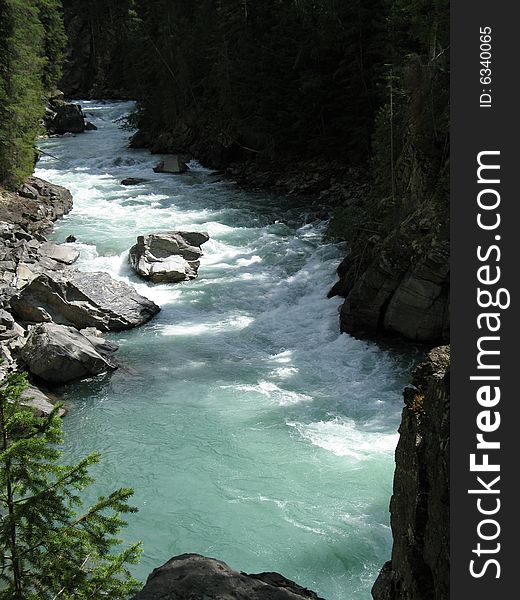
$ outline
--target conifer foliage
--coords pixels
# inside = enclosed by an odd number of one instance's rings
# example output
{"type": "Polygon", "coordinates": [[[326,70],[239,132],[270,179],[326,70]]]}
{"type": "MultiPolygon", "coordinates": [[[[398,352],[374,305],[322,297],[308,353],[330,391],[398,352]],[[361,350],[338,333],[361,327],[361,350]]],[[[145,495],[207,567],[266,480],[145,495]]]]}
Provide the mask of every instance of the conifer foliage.
{"type": "Polygon", "coordinates": [[[129,574],[128,565],[136,561],[140,552],[140,544],[134,544],[119,552],[117,535],[124,524],[122,515],[136,511],[127,504],[133,490],[120,489],[105,497],[100,497],[94,505],[87,508],[83,507],[80,498],[81,491],[93,481],[88,472],[89,467],[99,461],[99,454],[92,454],[74,466],[63,466],[59,446],[62,440],[61,420],[56,410],[48,417],[40,418],[20,403],[21,395],[27,384],[25,375],[12,375],[0,389],[0,600],[89,600],[106,597],[112,600],[128,598],[138,584],[129,574]]]}
{"type": "Polygon", "coordinates": [[[57,0],[0,0],[0,185],[15,187],[26,177],[32,173],[36,156],[34,146],[35,140],[40,131],[40,121],[44,113],[46,93],[53,90],[61,75],[61,65],[65,44],[65,35],[61,15],[61,3],[57,0]]]}

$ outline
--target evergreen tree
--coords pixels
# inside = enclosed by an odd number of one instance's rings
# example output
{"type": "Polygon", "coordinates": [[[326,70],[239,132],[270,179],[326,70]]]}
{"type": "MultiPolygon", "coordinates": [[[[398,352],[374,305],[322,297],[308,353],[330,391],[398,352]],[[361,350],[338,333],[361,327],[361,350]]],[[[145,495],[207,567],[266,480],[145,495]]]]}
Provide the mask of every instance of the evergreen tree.
{"type": "Polygon", "coordinates": [[[60,75],[60,65],[65,38],[60,13],[60,4],[55,0],[0,0],[0,184],[14,188],[33,171],[35,159],[34,141],[40,132],[40,121],[44,114],[45,100],[45,92],[52,91],[60,75]]]}
{"type": "Polygon", "coordinates": [[[44,58],[43,85],[46,92],[54,92],[61,78],[67,40],[63,22],[62,8],[60,0],[38,0],[39,19],[43,27],[44,35],[44,39],[43,54],[44,58]]]}
{"type": "Polygon", "coordinates": [[[129,574],[127,565],[136,561],[139,554],[139,544],[134,544],[119,553],[115,551],[119,541],[116,537],[124,523],[120,515],[136,511],[126,503],[133,492],[128,489],[121,489],[99,499],[93,506],[83,510],[79,493],[94,480],[88,475],[88,468],[99,460],[99,455],[92,454],[74,466],[63,466],[60,461],[61,456],[62,426],[56,408],[49,417],[39,418],[20,403],[21,394],[28,384],[24,375],[11,375],[0,389],[0,551],[0,600],[92,600],[102,597],[123,600],[135,590],[137,583],[129,574]]]}
{"type": "Polygon", "coordinates": [[[34,142],[39,130],[39,121],[43,114],[43,87],[41,75],[43,70],[44,61],[40,52],[45,34],[38,17],[38,12],[35,2],[28,2],[24,0],[0,0],[0,181],[10,186],[14,186],[32,172],[34,161],[34,142]]]}

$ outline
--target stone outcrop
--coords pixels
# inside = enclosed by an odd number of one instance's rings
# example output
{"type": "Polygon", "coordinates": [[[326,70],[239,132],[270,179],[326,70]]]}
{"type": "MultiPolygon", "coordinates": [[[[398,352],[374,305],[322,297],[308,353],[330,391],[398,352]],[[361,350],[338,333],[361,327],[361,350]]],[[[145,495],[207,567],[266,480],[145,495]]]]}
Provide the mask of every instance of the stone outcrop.
{"type": "Polygon", "coordinates": [[[43,235],[52,225],[52,222],[70,211],[72,207],[72,197],[69,191],[59,186],[53,185],[32,176],[14,193],[0,191],[0,307],[8,308],[10,298],[40,273],[48,271],[61,271],[78,259],[79,254],[74,248],[55,244],[47,241],[43,235]]]}
{"type": "Polygon", "coordinates": [[[12,310],[21,320],[34,323],[48,322],[52,321],[59,324],[72,326],[78,329],[93,327],[103,331],[119,331],[132,328],[147,322],[161,310],[156,304],[137,293],[134,288],[123,282],[113,280],[108,273],[90,273],[75,271],[68,271],[65,277],[54,276],[43,274],[35,278],[11,299],[12,310]]]}
{"type": "Polygon", "coordinates": [[[66,214],[72,209],[72,196],[66,188],[47,182],[36,177],[29,177],[14,194],[0,191],[0,221],[12,224],[32,234],[44,232],[49,229],[54,221],[66,214]]]}
{"type": "Polygon", "coordinates": [[[42,323],[29,328],[29,333],[20,354],[28,370],[31,374],[51,383],[64,383],[82,378],[102,374],[117,367],[98,352],[91,340],[72,327],[68,327],[54,323],[42,323]]]}
{"type": "Polygon", "coordinates": [[[450,288],[449,243],[444,234],[434,234],[429,229],[429,217],[422,206],[397,228],[384,238],[376,234],[359,236],[354,247],[338,268],[339,280],[329,293],[329,297],[337,295],[346,297],[340,315],[341,330],[358,337],[377,337],[382,334],[399,336],[415,342],[436,344],[446,342],[449,338],[449,292],[450,288]]]}
{"type": "Polygon", "coordinates": [[[401,260],[383,248],[374,258],[361,275],[356,277],[354,272],[355,266],[347,262],[342,265],[342,279],[337,287],[332,291],[332,295],[339,292],[347,297],[341,309],[341,330],[362,337],[384,332],[398,335],[413,341],[424,342],[436,342],[447,340],[449,336],[449,244],[445,243],[430,249],[427,254],[415,262],[410,262],[406,259],[401,260]],[[352,279],[351,288],[348,279],[352,279]]]}
{"type": "Polygon", "coordinates": [[[196,554],[185,554],[173,558],[157,569],[149,576],[146,585],[132,600],[299,600],[321,600],[316,594],[276,573],[246,574],[235,571],[223,562],[196,554]]]}
{"type": "Polygon", "coordinates": [[[199,260],[203,253],[200,246],[209,240],[207,233],[196,232],[172,231],[155,233],[139,236],[136,244],[129,250],[129,261],[135,271],[142,277],[155,283],[172,283],[190,280],[196,278],[199,266],[199,260]]]}
{"type": "Polygon", "coordinates": [[[47,109],[45,119],[45,123],[48,133],[60,135],[67,133],[83,133],[86,128],[85,116],[80,105],[68,103],[60,99],[51,99],[47,109]]]}
{"type": "Polygon", "coordinates": [[[413,371],[412,382],[415,387],[406,389],[404,393],[405,406],[403,411],[399,442],[396,451],[396,464],[392,499],[390,505],[393,546],[391,561],[385,564],[372,590],[373,600],[449,600],[449,416],[449,346],[435,348],[430,352],[426,360],[413,371]]]}

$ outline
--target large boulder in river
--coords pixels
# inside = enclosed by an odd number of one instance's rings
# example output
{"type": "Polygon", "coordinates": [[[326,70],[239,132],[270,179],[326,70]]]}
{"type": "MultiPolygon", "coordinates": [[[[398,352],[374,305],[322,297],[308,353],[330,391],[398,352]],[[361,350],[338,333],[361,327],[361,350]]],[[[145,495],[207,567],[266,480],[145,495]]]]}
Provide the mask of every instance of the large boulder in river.
{"type": "Polygon", "coordinates": [[[168,173],[177,174],[184,173],[188,168],[186,163],[180,155],[168,155],[153,168],[154,172],[159,173],[168,173]]]}
{"type": "Polygon", "coordinates": [[[147,234],[137,238],[137,243],[130,249],[129,256],[130,263],[136,272],[142,277],[156,283],[172,283],[184,281],[196,278],[199,265],[199,260],[203,253],[200,246],[209,240],[207,233],[196,232],[172,231],[147,234]]]}
{"type": "Polygon", "coordinates": [[[66,133],[83,133],[85,130],[85,117],[79,104],[71,104],[63,102],[58,102],[51,105],[52,114],[47,114],[46,123],[50,132],[60,135],[66,133]]]}
{"type": "Polygon", "coordinates": [[[83,378],[101,374],[116,368],[112,363],[99,353],[90,340],[75,329],[54,323],[42,323],[31,327],[27,340],[20,353],[21,357],[31,374],[51,383],[64,383],[83,378]]]}
{"type": "Polygon", "coordinates": [[[94,327],[102,331],[118,331],[133,328],[149,320],[161,310],[155,303],[137,293],[133,287],[123,282],[114,280],[108,273],[68,271],[64,277],[43,274],[34,279],[19,293],[11,299],[11,309],[22,320],[35,323],[54,321],[59,324],[72,326],[78,329],[94,327]]]}
{"type": "Polygon", "coordinates": [[[246,574],[235,571],[223,562],[196,554],[185,554],[173,558],[151,573],[144,588],[132,600],[300,600],[304,599],[321,600],[315,593],[289,580],[277,573],[246,574]]]}

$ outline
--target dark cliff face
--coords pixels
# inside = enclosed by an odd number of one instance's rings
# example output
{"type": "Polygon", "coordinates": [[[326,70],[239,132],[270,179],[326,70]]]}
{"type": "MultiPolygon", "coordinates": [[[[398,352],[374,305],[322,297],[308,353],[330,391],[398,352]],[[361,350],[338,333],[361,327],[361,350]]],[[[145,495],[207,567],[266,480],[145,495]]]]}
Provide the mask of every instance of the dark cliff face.
{"type": "Polygon", "coordinates": [[[404,393],[405,407],[403,411],[399,442],[396,451],[396,464],[393,493],[390,505],[392,531],[394,540],[391,561],[385,564],[372,590],[373,600],[448,600],[449,594],[449,363],[449,346],[432,349],[425,361],[414,370],[412,378],[413,388],[407,388],[404,393]]]}
{"type": "Polygon", "coordinates": [[[346,297],[340,313],[341,330],[359,337],[373,337],[382,334],[391,334],[416,342],[433,344],[447,342],[449,338],[449,292],[450,288],[449,241],[443,236],[423,234],[420,229],[425,226],[420,215],[416,213],[406,222],[382,240],[379,235],[367,236],[361,251],[357,248],[343,261],[338,269],[340,279],[328,295],[338,295],[346,297]],[[419,239],[422,247],[417,249],[419,239]]]}

